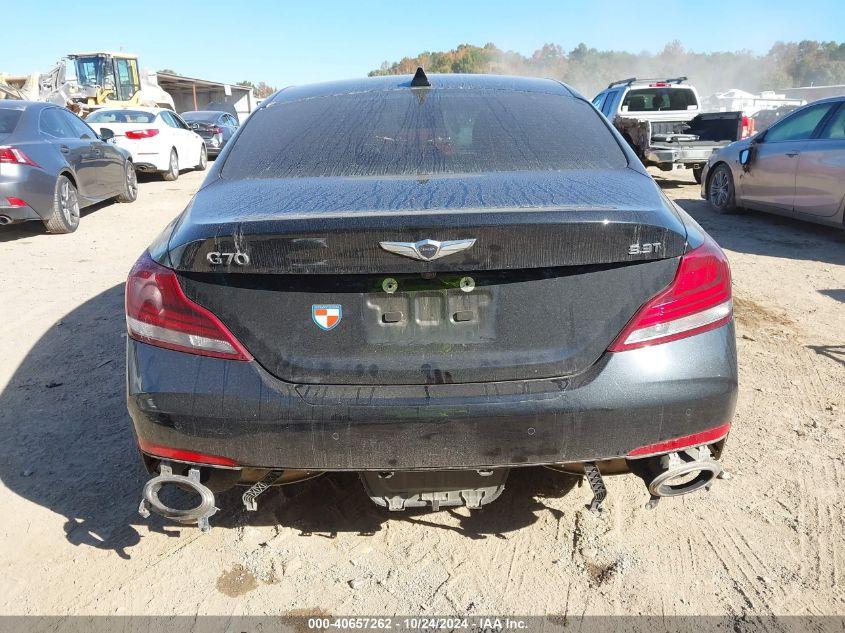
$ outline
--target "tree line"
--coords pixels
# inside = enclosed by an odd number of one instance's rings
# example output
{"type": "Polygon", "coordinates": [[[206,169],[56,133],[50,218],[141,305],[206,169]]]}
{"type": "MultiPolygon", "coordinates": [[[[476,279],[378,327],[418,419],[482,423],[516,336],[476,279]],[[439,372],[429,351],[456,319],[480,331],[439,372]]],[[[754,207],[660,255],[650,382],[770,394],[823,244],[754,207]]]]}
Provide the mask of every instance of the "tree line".
{"type": "Polygon", "coordinates": [[[703,53],[688,50],[678,41],[669,42],[658,53],[644,52],[637,53],[595,49],[582,43],[568,51],[558,44],[546,44],[529,56],[511,51],[503,51],[490,42],[481,47],[463,43],[453,50],[437,52],[426,51],[414,57],[406,57],[396,62],[384,62],[379,69],[371,71],[368,75],[412,74],[420,65],[429,73],[483,73],[525,75],[556,78],[568,83],[590,98],[612,81],[632,77],[665,77],[687,75],[703,95],[734,88],[755,92],[803,86],[845,84],[845,43],[805,40],[798,42],[776,42],[766,54],[759,55],[747,50],[703,53]]]}

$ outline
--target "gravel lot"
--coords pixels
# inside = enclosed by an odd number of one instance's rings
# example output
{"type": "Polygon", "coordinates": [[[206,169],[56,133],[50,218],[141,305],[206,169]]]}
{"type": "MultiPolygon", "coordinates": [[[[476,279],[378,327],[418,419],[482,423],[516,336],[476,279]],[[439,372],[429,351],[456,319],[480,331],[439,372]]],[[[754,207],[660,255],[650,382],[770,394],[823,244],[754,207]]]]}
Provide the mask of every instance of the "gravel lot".
{"type": "Polygon", "coordinates": [[[77,234],[51,237],[35,226],[0,229],[0,414],[1,614],[382,614],[407,613],[628,614],[845,614],[845,388],[845,232],[761,214],[718,216],[709,210],[686,172],[656,179],[725,247],[733,266],[741,379],[739,407],[723,462],[734,478],[717,483],[710,492],[662,502],[656,510],[646,510],[647,492],[633,476],[609,479],[608,511],[597,517],[584,510],[590,490],[571,478],[542,469],[514,471],[503,498],[481,511],[446,510],[435,513],[390,514],[372,505],[353,476],[329,476],[266,495],[258,515],[242,513],[236,494],[224,498],[210,534],[137,516],[143,475],[124,406],[122,289],[125,275],[140,252],[185,205],[204,175],[189,172],[173,183],[144,179],[135,205],[103,204],[85,214],[77,234]]]}

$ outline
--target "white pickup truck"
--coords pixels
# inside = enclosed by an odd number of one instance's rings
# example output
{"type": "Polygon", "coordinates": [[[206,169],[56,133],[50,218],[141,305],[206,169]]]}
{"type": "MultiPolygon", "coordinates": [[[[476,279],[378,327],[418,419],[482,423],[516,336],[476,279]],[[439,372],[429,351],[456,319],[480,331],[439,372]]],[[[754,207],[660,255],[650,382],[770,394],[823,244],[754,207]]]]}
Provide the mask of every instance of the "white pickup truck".
{"type": "Polygon", "coordinates": [[[691,168],[696,181],[700,183],[702,169],[713,151],[753,133],[753,121],[739,112],[722,112],[702,113],[699,96],[695,88],[687,83],[686,76],[666,79],[642,79],[632,78],[613,82],[592,100],[593,105],[607,117],[634,149],[645,165],[653,165],[665,171],[681,168],[691,168]]]}

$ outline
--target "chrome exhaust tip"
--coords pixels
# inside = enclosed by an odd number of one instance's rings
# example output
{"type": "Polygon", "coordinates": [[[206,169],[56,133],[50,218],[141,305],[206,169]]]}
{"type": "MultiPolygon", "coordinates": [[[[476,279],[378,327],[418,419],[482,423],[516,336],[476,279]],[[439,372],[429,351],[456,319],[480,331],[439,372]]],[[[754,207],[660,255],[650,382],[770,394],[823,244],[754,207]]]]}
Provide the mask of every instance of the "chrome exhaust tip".
{"type": "Polygon", "coordinates": [[[160,467],[160,473],[148,481],[143,488],[141,503],[139,507],[139,514],[145,518],[149,517],[151,511],[165,518],[184,524],[191,524],[196,523],[202,532],[206,532],[210,530],[209,518],[217,512],[214,494],[211,490],[200,482],[200,471],[196,468],[190,468],[187,476],[173,474],[172,467],[168,464],[162,463],[160,467]],[[186,509],[170,508],[159,499],[159,491],[166,485],[174,485],[184,490],[188,490],[197,494],[200,498],[199,504],[192,508],[186,509]]]}
{"type": "Polygon", "coordinates": [[[0,226],[4,226],[12,223],[12,220],[10,216],[4,215],[0,215],[0,226]]]}
{"type": "Polygon", "coordinates": [[[723,471],[722,465],[712,458],[711,452],[707,446],[701,446],[667,454],[653,458],[650,470],[653,475],[650,479],[645,480],[649,493],[654,497],[669,497],[687,494],[709,486],[723,471]]]}

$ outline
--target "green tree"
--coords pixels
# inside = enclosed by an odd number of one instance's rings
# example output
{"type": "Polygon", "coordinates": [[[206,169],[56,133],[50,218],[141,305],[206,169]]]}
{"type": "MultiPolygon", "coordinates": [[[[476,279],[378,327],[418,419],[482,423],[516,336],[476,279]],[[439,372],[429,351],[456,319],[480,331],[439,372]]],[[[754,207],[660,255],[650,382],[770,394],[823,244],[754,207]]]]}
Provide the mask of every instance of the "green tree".
{"type": "Polygon", "coordinates": [[[529,57],[516,52],[502,50],[490,42],[481,47],[464,43],[449,51],[425,51],[414,57],[406,57],[397,62],[385,61],[369,75],[412,74],[419,65],[429,72],[514,74],[549,77],[563,80],[590,97],[612,81],[629,77],[688,76],[704,96],[731,88],[739,88],[753,92],[807,85],[836,84],[845,83],[845,43],[808,41],[796,42],[776,42],[764,56],[746,50],[703,53],[688,50],[678,40],[667,42],[658,53],[600,50],[581,42],[567,52],[560,44],[546,43],[529,57]]]}

